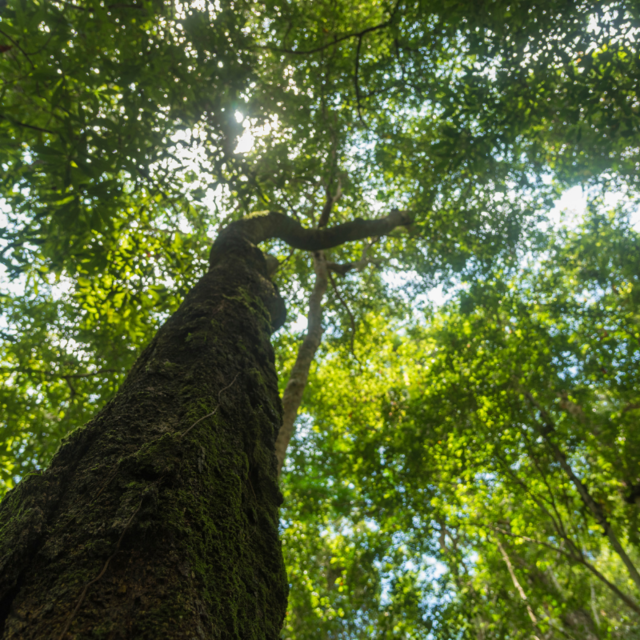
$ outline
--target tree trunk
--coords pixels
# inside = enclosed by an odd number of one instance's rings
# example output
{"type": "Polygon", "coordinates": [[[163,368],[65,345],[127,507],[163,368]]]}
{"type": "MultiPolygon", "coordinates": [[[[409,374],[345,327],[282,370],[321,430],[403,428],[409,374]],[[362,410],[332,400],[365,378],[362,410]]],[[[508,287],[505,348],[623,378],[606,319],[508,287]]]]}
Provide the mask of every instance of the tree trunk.
{"type": "Polygon", "coordinates": [[[274,444],[282,417],[270,333],[284,318],[284,305],[266,275],[266,264],[261,251],[240,235],[228,234],[212,253],[212,266],[140,356],[115,398],[88,424],[70,434],[46,471],[29,477],[7,495],[0,508],[0,635],[3,639],[126,638],[162,640],[211,638],[278,639],[286,609],[288,588],[278,536],[278,507],[282,499],[277,483],[274,444]]]}
{"type": "Polygon", "coordinates": [[[277,484],[275,442],[283,416],[269,334],[284,322],[285,305],[267,276],[267,263],[257,244],[276,237],[299,249],[318,251],[358,239],[383,235],[412,222],[409,213],[396,210],[377,220],[359,219],[327,229],[307,229],[279,212],[261,212],[227,225],[212,246],[209,270],[143,352],[115,397],[92,421],[66,438],[47,471],[25,478],[0,504],[0,636],[3,640],[85,638],[156,640],[215,638],[258,640],[278,639],[286,611],[288,587],[278,535],[278,507],[283,500],[277,484]]]}

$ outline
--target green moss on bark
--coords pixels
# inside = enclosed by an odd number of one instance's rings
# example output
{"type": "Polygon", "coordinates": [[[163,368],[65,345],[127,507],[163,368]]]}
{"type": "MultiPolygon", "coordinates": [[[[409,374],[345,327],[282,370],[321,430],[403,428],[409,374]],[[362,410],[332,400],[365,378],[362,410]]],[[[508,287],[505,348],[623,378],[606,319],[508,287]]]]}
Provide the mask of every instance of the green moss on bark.
{"type": "Polygon", "coordinates": [[[0,509],[0,610],[5,638],[58,638],[66,628],[66,638],[232,638],[278,639],[286,608],[287,583],[278,537],[278,507],[282,499],[277,486],[274,444],[282,415],[269,337],[275,318],[282,315],[282,304],[267,278],[262,254],[244,240],[231,238],[208,272],[142,354],[115,398],[89,423],[67,438],[46,473],[26,480],[7,496],[0,509]]]}

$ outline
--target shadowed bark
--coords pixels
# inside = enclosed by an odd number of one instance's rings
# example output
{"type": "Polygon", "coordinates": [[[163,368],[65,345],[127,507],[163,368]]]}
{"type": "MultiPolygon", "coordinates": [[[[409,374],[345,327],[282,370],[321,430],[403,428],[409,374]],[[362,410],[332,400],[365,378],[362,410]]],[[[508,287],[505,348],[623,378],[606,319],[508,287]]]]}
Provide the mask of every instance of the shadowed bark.
{"type": "Polygon", "coordinates": [[[219,248],[215,267],[201,279],[138,359],[118,394],[90,423],[68,436],[45,473],[27,478],[7,496],[0,509],[0,586],[3,638],[217,638],[278,638],[286,610],[287,583],[278,537],[278,506],[281,502],[273,450],[282,415],[270,339],[273,318],[282,323],[285,308],[267,277],[263,254],[243,238],[231,237],[219,248]]]}

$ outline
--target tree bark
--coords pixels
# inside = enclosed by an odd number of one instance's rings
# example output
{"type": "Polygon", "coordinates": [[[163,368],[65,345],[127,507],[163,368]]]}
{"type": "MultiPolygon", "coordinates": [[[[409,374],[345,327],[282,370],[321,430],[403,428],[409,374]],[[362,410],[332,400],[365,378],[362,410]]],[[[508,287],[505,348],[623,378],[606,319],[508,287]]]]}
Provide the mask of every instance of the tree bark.
{"type": "Polygon", "coordinates": [[[266,259],[256,244],[273,236],[314,251],[371,235],[379,235],[409,221],[407,214],[396,212],[380,220],[354,222],[324,230],[308,230],[279,213],[256,216],[229,225],[212,246],[210,269],[143,352],[113,400],[86,425],[67,436],[47,470],[24,479],[0,504],[0,637],[4,639],[187,639],[214,638],[278,639],[286,611],[288,586],[278,536],[278,507],[281,503],[274,446],[282,418],[270,333],[284,322],[285,305],[267,276],[266,259]]]}

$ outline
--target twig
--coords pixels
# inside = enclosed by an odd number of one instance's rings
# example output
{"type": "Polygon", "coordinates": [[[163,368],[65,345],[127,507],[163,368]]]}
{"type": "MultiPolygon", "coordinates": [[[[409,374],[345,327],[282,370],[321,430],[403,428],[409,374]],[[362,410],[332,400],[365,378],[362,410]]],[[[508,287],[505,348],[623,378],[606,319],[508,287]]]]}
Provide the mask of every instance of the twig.
{"type": "Polygon", "coordinates": [[[368,258],[367,254],[369,250],[380,238],[378,237],[374,237],[369,241],[365,241],[363,247],[361,256],[359,260],[347,263],[327,263],[327,268],[331,271],[341,276],[345,276],[349,272],[353,270],[361,271],[370,264],[381,264],[384,260],[377,258],[368,258]]]}
{"type": "Polygon", "coordinates": [[[71,398],[73,398],[77,395],[77,391],[71,382],[70,377],[65,376],[61,376],[65,381],[69,387],[71,392],[71,398]]]}
{"type": "Polygon", "coordinates": [[[35,71],[35,66],[27,53],[22,49],[18,43],[18,42],[11,38],[8,34],[1,30],[0,29],[0,34],[7,38],[27,59],[32,67],[35,71]]]}
{"type": "Polygon", "coordinates": [[[360,53],[363,39],[366,34],[383,27],[390,25],[399,6],[400,0],[398,0],[391,13],[389,20],[377,27],[363,30],[358,36],[358,41],[356,49],[356,54],[354,76],[355,89],[356,97],[358,118],[365,127],[365,128],[369,128],[363,117],[361,103],[361,95],[359,81],[360,53]]]}
{"type": "Polygon", "coordinates": [[[362,270],[369,264],[375,264],[381,261],[377,259],[367,259],[354,262],[346,263],[327,263],[327,268],[332,272],[340,276],[344,276],[351,271],[356,270],[362,270]]]}
{"type": "Polygon", "coordinates": [[[367,28],[360,32],[356,32],[344,35],[336,38],[331,42],[312,49],[302,51],[289,49],[270,47],[265,45],[261,46],[259,44],[256,48],[264,49],[278,53],[284,53],[296,55],[306,55],[316,53],[333,46],[345,40],[357,37],[357,38],[361,38],[368,33],[385,28],[391,24],[391,18],[383,23],[367,28]]]}
{"type": "Polygon", "coordinates": [[[15,125],[46,133],[53,135],[57,135],[56,132],[47,129],[21,122],[3,114],[0,114],[0,118],[8,121],[15,125]]]}
{"type": "Polygon", "coordinates": [[[191,425],[188,429],[181,434],[180,438],[184,438],[194,427],[202,421],[216,414],[220,406],[221,394],[232,386],[235,382],[239,375],[238,372],[231,383],[221,390],[219,391],[218,398],[218,404],[214,410],[210,413],[204,416],[191,425]]]}
{"type": "Polygon", "coordinates": [[[328,273],[330,281],[338,299],[344,307],[350,319],[351,327],[352,328],[350,340],[350,345],[351,353],[358,363],[362,366],[362,364],[355,353],[354,347],[354,343],[356,331],[356,324],[355,319],[347,303],[342,296],[339,291],[332,273],[329,271],[328,273]]]}
{"type": "Polygon", "coordinates": [[[364,120],[362,115],[361,104],[361,97],[359,83],[359,71],[360,51],[363,38],[365,34],[363,33],[359,36],[356,51],[355,66],[354,75],[354,79],[356,98],[356,102],[358,117],[362,124],[367,128],[369,127],[364,120]]]}

